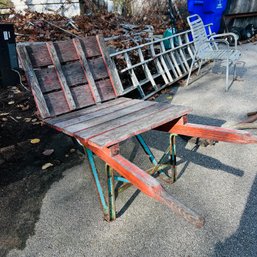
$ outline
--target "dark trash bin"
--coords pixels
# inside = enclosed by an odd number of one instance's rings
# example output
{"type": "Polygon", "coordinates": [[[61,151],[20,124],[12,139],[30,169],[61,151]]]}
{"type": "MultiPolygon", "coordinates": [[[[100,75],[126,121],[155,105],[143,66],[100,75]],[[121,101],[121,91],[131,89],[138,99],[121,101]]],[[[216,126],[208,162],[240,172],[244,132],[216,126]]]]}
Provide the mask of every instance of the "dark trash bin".
{"type": "Polygon", "coordinates": [[[0,57],[1,55],[0,62],[0,89],[1,87],[12,86],[17,85],[19,82],[19,77],[12,69],[18,70],[18,64],[16,50],[15,36],[14,32],[14,28],[13,24],[6,24],[0,23],[0,57]]]}

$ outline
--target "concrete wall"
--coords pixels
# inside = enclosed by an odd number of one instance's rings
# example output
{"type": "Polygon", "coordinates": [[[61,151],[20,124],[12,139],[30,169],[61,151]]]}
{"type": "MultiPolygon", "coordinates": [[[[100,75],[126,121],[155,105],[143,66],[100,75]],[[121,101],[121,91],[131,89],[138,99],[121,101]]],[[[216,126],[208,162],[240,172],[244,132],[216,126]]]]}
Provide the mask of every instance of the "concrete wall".
{"type": "Polygon", "coordinates": [[[30,9],[32,11],[42,12],[47,13],[45,12],[52,13],[56,13],[67,17],[71,17],[80,14],[80,7],[79,0],[12,0],[13,3],[17,12],[22,12],[26,9],[30,9]]]}

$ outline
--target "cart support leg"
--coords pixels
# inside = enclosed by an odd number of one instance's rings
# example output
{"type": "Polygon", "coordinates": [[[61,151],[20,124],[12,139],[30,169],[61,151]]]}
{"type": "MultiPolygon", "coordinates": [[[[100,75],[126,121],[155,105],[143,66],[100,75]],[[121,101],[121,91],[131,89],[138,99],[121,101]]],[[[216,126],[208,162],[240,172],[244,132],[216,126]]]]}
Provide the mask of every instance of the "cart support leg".
{"type": "Polygon", "coordinates": [[[100,200],[102,210],[103,210],[104,215],[104,219],[108,220],[109,213],[108,209],[109,209],[105,200],[104,194],[103,191],[101,184],[99,180],[99,178],[95,163],[94,158],[92,151],[86,148],[84,148],[88,158],[95,185],[96,187],[98,196],[100,200]]]}
{"type": "Polygon", "coordinates": [[[115,197],[115,192],[114,177],[114,173],[112,168],[107,164],[106,163],[105,170],[106,168],[107,181],[107,185],[108,191],[107,189],[108,194],[107,197],[108,201],[109,213],[109,221],[114,221],[116,218],[116,214],[115,197]]]}
{"type": "Polygon", "coordinates": [[[177,135],[175,134],[171,134],[170,139],[170,151],[171,159],[170,157],[171,162],[172,170],[173,181],[175,182],[177,178],[177,173],[176,156],[176,137],[177,135]]]}

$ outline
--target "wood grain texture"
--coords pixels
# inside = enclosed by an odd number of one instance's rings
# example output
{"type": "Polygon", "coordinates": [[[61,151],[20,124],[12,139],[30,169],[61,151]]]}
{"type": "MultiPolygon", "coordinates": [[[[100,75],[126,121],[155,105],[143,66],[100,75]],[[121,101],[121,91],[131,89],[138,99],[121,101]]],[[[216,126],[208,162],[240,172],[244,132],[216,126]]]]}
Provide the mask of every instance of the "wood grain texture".
{"type": "Polygon", "coordinates": [[[88,107],[85,109],[80,110],[76,110],[72,112],[64,114],[63,115],[59,117],[51,118],[45,120],[48,124],[53,125],[57,124],[57,123],[65,121],[73,118],[77,118],[84,115],[91,113],[93,113],[100,110],[109,108],[113,106],[118,106],[123,103],[131,100],[131,99],[123,97],[120,98],[111,100],[111,101],[106,102],[97,104],[93,106],[89,107],[88,107]]]}
{"type": "Polygon", "coordinates": [[[102,100],[103,101],[109,100],[115,98],[116,96],[113,90],[113,87],[112,87],[110,79],[105,79],[107,80],[104,80],[96,82],[96,86],[98,90],[100,97],[102,100]]]}
{"type": "Polygon", "coordinates": [[[101,98],[98,92],[93,76],[92,72],[91,72],[89,64],[86,58],[86,56],[83,50],[79,39],[73,39],[73,43],[76,49],[77,53],[78,57],[79,56],[81,64],[91,90],[96,103],[101,102],[101,98]]]}
{"type": "Polygon", "coordinates": [[[87,80],[85,76],[84,71],[79,61],[74,61],[76,62],[67,63],[62,65],[61,67],[63,71],[63,73],[66,79],[67,83],[69,87],[77,85],[86,84],[87,82],[87,80]]]}
{"type": "Polygon", "coordinates": [[[105,122],[99,124],[92,127],[89,127],[77,133],[74,135],[84,139],[88,139],[104,133],[115,129],[121,126],[123,126],[148,116],[151,114],[155,113],[157,116],[159,111],[161,111],[169,107],[164,103],[156,103],[154,104],[146,107],[119,117],[118,115],[115,119],[108,120],[105,122]]]}
{"type": "Polygon", "coordinates": [[[63,91],[59,91],[55,92],[52,92],[45,95],[45,99],[48,107],[52,117],[53,116],[54,116],[62,114],[69,111],[70,110],[68,104],[64,95],[63,91]]]}
{"type": "Polygon", "coordinates": [[[62,63],[74,61],[79,59],[77,55],[76,50],[73,44],[72,40],[66,40],[64,41],[60,41],[54,42],[54,46],[55,48],[60,61],[60,63],[62,63]]]}
{"type": "Polygon", "coordinates": [[[130,106],[132,106],[136,104],[142,102],[139,100],[131,100],[120,104],[111,106],[111,107],[103,109],[97,110],[97,111],[82,115],[78,117],[74,118],[70,118],[60,122],[56,123],[55,125],[61,128],[65,128],[71,126],[73,126],[79,123],[86,122],[84,121],[88,121],[91,119],[95,119],[100,117],[100,119],[109,114],[115,114],[118,110],[122,110],[130,106]]]}
{"type": "Polygon", "coordinates": [[[84,85],[83,85],[71,88],[71,90],[72,96],[74,100],[77,107],[78,108],[80,108],[88,106],[95,104],[95,102],[88,84],[84,85]]]}
{"type": "Polygon", "coordinates": [[[188,113],[190,110],[184,106],[170,105],[170,107],[160,112],[156,115],[155,113],[148,116],[138,121],[136,121],[112,130],[101,135],[91,138],[89,141],[97,145],[107,147],[122,141],[132,136],[143,133],[144,132],[153,129],[173,120],[178,118],[188,113]]]}
{"type": "Polygon", "coordinates": [[[132,113],[136,116],[138,111],[143,110],[152,105],[156,105],[156,103],[152,102],[141,101],[122,109],[116,111],[111,113],[104,114],[98,117],[92,117],[91,119],[89,116],[87,120],[64,128],[64,130],[70,133],[76,133],[79,131],[92,127],[99,125],[108,121],[120,118],[132,113]]]}
{"type": "Polygon", "coordinates": [[[48,51],[47,47],[45,43],[41,43],[43,44],[32,44],[26,47],[28,52],[29,57],[33,68],[45,66],[51,65],[52,63],[52,61],[48,51]]]}
{"type": "Polygon", "coordinates": [[[27,79],[31,88],[36,104],[38,110],[42,118],[45,118],[50,116],[50,112],[48,108],[47,104],[43,95],[38,81],[35,73],[32,67],[29,56],[26,50],[26,46],[18,46],[17,49],[20,59],[22,66],[25,71],[27,79]]]}
{"type": "Polygon", "coordinates": [[[86,57],[90,58],[92,57],[101,56],[101,54],[100,50],[98,46],[97,40],[95,36],[91,36],[87,37],[84,37],[82,40],[82,47],[83,47],[85,54],[86,52],[86,57]]]}
{"type": "Polygon", "coordinates": [[[92,73],[94,80],[98,80],[106,78],[110,77],[109,76],[108,74],[102,57],[98,57],[100,58],[91,59],[88,61],[90,69],[92,73]]]}
{"type": "Polygon", "coordinates": [[[111,59],[108,53],[108,50],[104,41],[104,40],[103,36],[98,35],[96,37],[99,48],[101,52],[102,57],[108,73],[116,96],[122,95],[123,91],[122,83],[121,82],[115,65],[111,59]]]}
{"type": "Polygon", "coordinates": [[[48,67],[50,68],[46,68],[38,69],[34,70],[35,73],[39,83],[41,89],[43,93],[46,93],[55,90],[61,90],[61,86],[56,72],[54,67],[48,67]]]}
{"type": "Polygon", "coordinates": [[[48,50],[52,60],[52,62],[55,67],[57,75],[63,91],[65,97],[68,104],[70,110],[72,110],[76,109],[76,105],[72,96],[70,89],[68,85],[65,77],[63,73],[59,59],[53,43],[51,42],[47,43],[46,42],[48,50]]]}

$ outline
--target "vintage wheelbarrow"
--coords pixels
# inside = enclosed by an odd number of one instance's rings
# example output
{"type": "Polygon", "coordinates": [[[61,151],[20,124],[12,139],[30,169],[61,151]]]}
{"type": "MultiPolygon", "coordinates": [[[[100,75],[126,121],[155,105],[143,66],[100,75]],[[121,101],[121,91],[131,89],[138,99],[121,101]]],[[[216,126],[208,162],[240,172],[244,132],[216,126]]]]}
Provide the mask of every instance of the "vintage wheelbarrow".
{"type": "Polygon", "coordinates": [[[138,100],[120,97],[119,79],[108,54],[102,37],[97,36],[52,43],[35,43],[27,45],[21,45],[17,47],[18,54],[34,97],[39,114],[45,123],[66,134],[73,137],[82,144],[88,157],[105,219],[109,221],[116,219],[115,200],[115,181],[123,182],[120,191],[132,184],[148,196],[170,207],[174,212],[199,228],[204,225],[204,218],[188,208],[170,195],[152,175],[157,173],[164,164],[162,163],[163,157],[158,163],[141,135],[144,131],[155,130],[165,131],[170,134],[170,148],[164,153],[164,157],[170,155],[171,169],[165,180],[172,183],[176,178],[176,158],[175,135],[184,135],[220,141],[245,144],[257,142],[256,138],[249,133],[230,129],[187,123],[187,114],[191,111],[188,108],[167,103],[160,103],[149,101],[138,100]],[[136,137],[153,164],[154,167],[146,172],[122,156],[119,151],[119,143],[133,136],[136,137]],[[108,185],[108,191],[106,198],[100,183],[94,159],[95,154],[106,163],[106,170],[108,185]],[[114,176],[114,169],[120,175],[114,176]]]}

